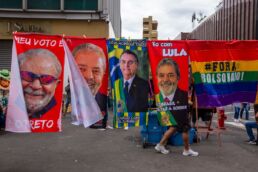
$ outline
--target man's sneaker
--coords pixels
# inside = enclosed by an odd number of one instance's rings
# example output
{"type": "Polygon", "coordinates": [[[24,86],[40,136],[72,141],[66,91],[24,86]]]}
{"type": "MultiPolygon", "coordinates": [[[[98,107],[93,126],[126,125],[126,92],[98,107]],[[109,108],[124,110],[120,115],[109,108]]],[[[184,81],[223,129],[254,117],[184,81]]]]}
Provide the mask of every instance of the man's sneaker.
{"type": "Polygon", "coordinates": [[[183,153],[184,156],[198,156],[199,154],[199,153],[194,151],[191,149],[187,150],[184,150],[183,153]]]}
{"type": "Polygon", "coordinates": [[[256,141],[255,140],[251,140],[247,142],[249,143],[247,144],[256,145],[256,141]]]}
{"type": "Polygon", "coordinates": [[[235,124],[236,123],[239,123],[241,121],[238,119],[234,119],[235,124]]]}
{"type": "Polygon", "coordinates": [[[105,127],[108,129],[114,129],[112,126],[108,125],[105,127]]]}
{"type": "Polygon", "coordinates": [[[156,151],[161,153],[164,154],[168,154],[169,152],[170,151],[166,149],[163,145],[157,144],[155,147],[155,149],[156,151]]]}
{"type": "Polygon", "coordinates": [[[107,129],[105,128],[99,128],[96,130],[104,131],[107,129]]]}

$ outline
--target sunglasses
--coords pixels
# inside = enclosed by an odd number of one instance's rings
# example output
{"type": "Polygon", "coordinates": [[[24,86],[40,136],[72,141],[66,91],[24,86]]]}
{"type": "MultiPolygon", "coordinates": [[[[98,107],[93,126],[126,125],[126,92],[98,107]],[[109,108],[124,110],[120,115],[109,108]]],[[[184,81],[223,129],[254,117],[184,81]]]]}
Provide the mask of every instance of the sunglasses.
{"type": "Polygon", "coordinates": [[[58,79],[53,76],[44,74],[40,75],[27,71],[21,71],[20,74],[21,75],[21,79],[26,81],[28,82],[32,82],[36,79],[39,79],[40,83],[44,85],[50,84],[51,83],[57,80],[58,79]]]}

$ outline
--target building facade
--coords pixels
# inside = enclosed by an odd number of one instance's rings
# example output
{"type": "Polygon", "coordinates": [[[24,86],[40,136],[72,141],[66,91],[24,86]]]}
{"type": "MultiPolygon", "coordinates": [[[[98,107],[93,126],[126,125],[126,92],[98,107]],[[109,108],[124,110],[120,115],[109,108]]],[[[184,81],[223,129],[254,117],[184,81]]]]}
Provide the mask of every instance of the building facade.
{"type": "Polygon", "coordinates": [[[190,39],[211,40],[253,40],[258,39],[258,0],[223,0],[218,6],[216,12],[212,15],[208,17],[195,29],[190,33],[190,39]]]}
{"type": "Polygon", "coordinates": [[[150,16],[146,18],[143,18],[143,39],[147,39],[152,40],[158,39],[158,34],[157,29],[158,23],[157,21],[152,19],[152,16],[150,16]]]}
{"type": "Polygon", "coordinates": [[[190,37],[190,33],[188,32],[181,32],[173,39],[176,40],[188,40],[190,37]]]}
{"type": "Polygon", "coordinates": [[[121,23],[120,4],[120,0],[47,0],[8,0],[0,2],[0,69],[5,68],[10,69],[11,59],[12,35],[13,31],[24,32],[34,32],[55,35],[53,34],[79,36],[85,35],[87,37],[103,37],[107,38],[111,36],[121,37],[121,23]]]}

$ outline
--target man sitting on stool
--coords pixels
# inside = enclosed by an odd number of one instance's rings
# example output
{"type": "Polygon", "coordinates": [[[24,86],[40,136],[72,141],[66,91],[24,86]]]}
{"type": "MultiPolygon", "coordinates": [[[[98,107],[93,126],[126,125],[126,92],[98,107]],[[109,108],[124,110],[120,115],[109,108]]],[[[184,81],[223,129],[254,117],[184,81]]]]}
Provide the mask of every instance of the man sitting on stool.
{"type": "Polygon", "coordinates": [[[155,146],[155,150],[163,154],[168,154],[169,150],[164,147],[171,135],[176,131],[182,133],[184,145],[184,149],[183,154],[185,156],[198,156],[198,152],[193,151],[189,146],[189,137],[188,132],[190,128],[188,113],[187,107],[188,97],[187,92],[182,90],[178,87],[178,82],[180,78],[180,73],[178,65],[174,60],[167,58],[163,58],[159,63],[157,67],[156,73],[158,82],[158,86],[160,91],[160,96],[162,96],[164,101],[173,106],[171,112],[177,123],[178,124],[174,126],[170,126],[159,143],[155,146]],[[173,107],[186,107],[178,109],[173,107]]]}
{"type": "Polygon", "coordinates": [[[248,122],[245,123],[246,131],[249,137],[248,144],[258,144],[258,137],[255,141],[255,138],[252,130],[253,128],[257,128],[258,130],[258,104],[254,104],[255,118],[256,121],[248,122]]]}

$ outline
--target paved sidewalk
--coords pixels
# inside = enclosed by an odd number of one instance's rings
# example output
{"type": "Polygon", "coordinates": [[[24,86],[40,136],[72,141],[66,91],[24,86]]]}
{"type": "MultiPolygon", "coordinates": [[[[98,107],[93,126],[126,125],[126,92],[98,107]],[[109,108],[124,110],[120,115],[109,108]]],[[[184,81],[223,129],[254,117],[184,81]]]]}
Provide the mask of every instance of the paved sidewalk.
{"type": "Polygon", "coordinates": [[[66,116],[63,121],[63,132],[57,133],[44,133],[22,134],[1,132],[0,139],[1,146],[0,147],[0,172],[75,172],[79,171],[100,172],[164,172],[168,171],[193,172],[228,172],[226,171],[242,172],[257,171],[257,164],[258,146],[253,145],[249,145],[244,142],[247,138],[244,130],[238,128],[230,127],[222,134],[222,147],[218,147],[216,135],[211,135],[208,140],[202,140],[201,143],[192,145],[192,148],[200,153],[200,157],[186,157],[182,156],[182,147],[169,146],[171,153],[167,155],[163,155],[155,152],[153,146],[143,149],[141,144],[139,128],[130,129],[126,131],[122,129],[118,129],[102,131],[94,129],[86,129],[82,127],[74,126],[70,124],[69,116],[66,116]]]}

